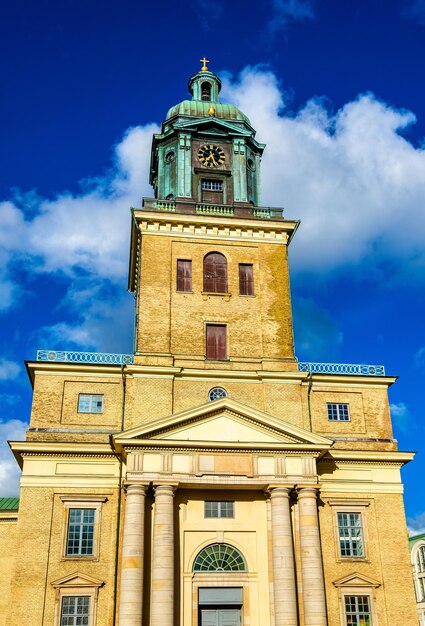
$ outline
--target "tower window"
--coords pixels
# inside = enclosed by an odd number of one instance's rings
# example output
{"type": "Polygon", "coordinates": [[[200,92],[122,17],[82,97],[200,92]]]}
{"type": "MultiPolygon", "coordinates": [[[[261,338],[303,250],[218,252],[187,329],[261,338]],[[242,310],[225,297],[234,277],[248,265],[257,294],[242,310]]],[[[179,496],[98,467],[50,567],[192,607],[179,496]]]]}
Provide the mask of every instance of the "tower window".
{"type": "Polygon", "coordinates": [[[225,325],[206,325],[206,358],[209,360],[227,360],[227,329],[225,325]]]}
{"type": "Polygon", "coordinates": [[[227,262],[225,256],[219,253],[210,253],[204,257],[204,291],[219,293],[227,293],[227,262]]]}
{"type": "Polygon", "coordinates": [[[221,180],[204,180],[206,179],[202,180],[201,186],[202,190],[217,191],[222,191],[223,189],[223,184],[221,180]]]}
{"type": "Polygon", "coordinates": [[[329,421],[350,421],[349,409],[349,405],[345,403],[327,403],[328,416],[329,421]]]}
{"type": "Polygon", "coordinates": [[[192,292],[192,260],[182,260],[178,259],[177,262],[177,291],[184,292],[192,292]]]}
{"type": "Polygon", "coordinates": [[[253,267],[253,264],[239,264],[239,279],[240,295],[254,295],[253,267]]]}
{"type": "Polygon", "coordinates": [[[209,82],[203,82],[201,85],[201,100],[206,101],[210,101],[211,99],[211,86],[209,82]]]}

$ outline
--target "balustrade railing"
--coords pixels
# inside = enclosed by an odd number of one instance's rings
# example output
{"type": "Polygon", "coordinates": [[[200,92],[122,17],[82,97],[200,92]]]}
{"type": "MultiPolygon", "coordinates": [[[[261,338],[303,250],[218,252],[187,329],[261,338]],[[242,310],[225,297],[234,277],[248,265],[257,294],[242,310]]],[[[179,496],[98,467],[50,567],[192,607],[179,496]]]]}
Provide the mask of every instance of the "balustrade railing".
{"type": "Polygon", "coordinates": [[[351,364],[328,363],[306,362],[298,362],[298,370],[301,372],[320,373],[333,374],[358,375],[375,376],[385,376],[385,369],[383,365],[351,364]]]}
{"type": "Polygon", "coordinates": [[[60,362],[85,363],[112,364],[123,365],[132,364],[134,361],[134,356],[129,354],[102,353],[96,352],[59,351],[56,350],[37,350],[37,361],[60,362]]]}

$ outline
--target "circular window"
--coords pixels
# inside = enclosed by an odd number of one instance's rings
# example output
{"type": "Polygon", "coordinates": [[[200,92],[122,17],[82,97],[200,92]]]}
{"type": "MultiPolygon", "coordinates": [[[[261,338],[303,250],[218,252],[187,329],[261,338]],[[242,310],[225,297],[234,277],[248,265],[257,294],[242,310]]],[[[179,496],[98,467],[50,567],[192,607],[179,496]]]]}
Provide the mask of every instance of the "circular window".
{"type": "Polygon", "coordinates": [[[248,159],[247,162],[248,167],[251,171],[255,171],[255,164],[253,160],[252,159],[248,159]]]}
{"type": "Polygon", "coordinates": [[[213,387],[209,392],[208,397],[209,395],[209,400],[212,401],[220,399],[226,397],[228,395],[225,389],[221,387],[213,387]]]}
{"type": "Polygon", "coordinates": [[[171,163],[175,158],[175,152],[173,151],[168,151],[165,156],[165,160],[167,163],[171,163]]]}

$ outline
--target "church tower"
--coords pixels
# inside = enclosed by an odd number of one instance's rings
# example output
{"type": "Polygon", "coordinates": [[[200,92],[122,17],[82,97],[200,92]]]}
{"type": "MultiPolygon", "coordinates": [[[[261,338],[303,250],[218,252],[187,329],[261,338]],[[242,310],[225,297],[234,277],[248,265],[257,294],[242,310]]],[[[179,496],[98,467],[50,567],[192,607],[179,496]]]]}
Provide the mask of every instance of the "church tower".
{"type": "Polygon", "coordinates": [[[249,119],[236,106],[219,103],[220,79],[208,70],[204,62],[203,68],[188,81],[192,99],[183,101],[169,110],[160,133],[153,137],[151,160],[151,181],[155,194],[155,199],[144,199],[142,209],[133,211],[133,223],[129,287],[136,295],[136,321],[135,353],[137,363],[208,369],[278,370],[295,368],[289,284],[287,248],[299,222],[284,220],[283,209],[261,207],[260,198],[261,183],[260,168],[264,145],[257,141],[249,119]]]}
{"type": "Polygon", "coordinates": [[[250,121],[237,107],[219,102],[220,78],[210,71],[204,57],[201,70],[188,81],[191,98],[172,107],[152,144],[150,176],[154,198],[144,198],[141,207],[132,209],[129,288],[135,295],[135,353],[125,355],[43,350],[26,365],[34,392],[27,440],[9,442],[22,471],[19,506],[16,499],[0,499],[0,626],[18,623],[47,626],[388,626],[394,622],[416,626],[416,613],[399,468],[412,459],[414,454],[399,451],[393,435],[387,391],[396,379],[385,374],[384,366],[359,364],[299,363],[294,354],[287,249],[299,223],[285,219],[283,209],[262,206],[260,169],[264,145],[258,142],[250,121]]]}

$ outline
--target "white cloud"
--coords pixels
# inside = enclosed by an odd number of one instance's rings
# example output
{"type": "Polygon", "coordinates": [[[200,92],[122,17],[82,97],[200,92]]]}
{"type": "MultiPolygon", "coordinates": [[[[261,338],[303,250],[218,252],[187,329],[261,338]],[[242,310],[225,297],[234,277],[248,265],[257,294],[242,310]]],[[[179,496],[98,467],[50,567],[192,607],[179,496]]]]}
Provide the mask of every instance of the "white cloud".
{"type": "Polygon", "coordinates": [[[407,518],[407,522],[408,530],[410,536],[414,536],[420,534],[425,533],[425,512],[419,514],[415,517],[407,518]]]}
{"type": "Polygon", "coordinates": [[[12,440],[20,441],[25,439],[25,435],[27,424],[19,420],[14,419],[7,421],[0,421],[0,493],[2,497],[18,496],[19,492],[19,483],[20,469],[9,448],[7,441],[12,440]]]}
{"type": "Polygon", "coordinates": [[[0,381],[11,380],[16,378],[19,374],[21,369],[19,365],[15,362],[3,359],[0,359],[0,381]]]}
{"type": "Polygon", "coordinates": [[[425,346],[423,346],[415,353],[414,358],[415,362],[418,367],[424,367],[425,365],[425,346]]]}
{"type": "Polygon", "coordinates": [[[286,26],[291,21],[302,21],[314,18],[313,0],[272,0],[272,17],[269,23],[269,27],[272,32],[274,32],[286,26]]]}
{"type": "Polygon", "coordinates": [[[405,403],[401,402],[397,403],[391,403],[390,407],[391,414],[394,424],[398,427],[400,431],[405,432],[409,431],[410,421],[410,414],[408,408],[405,403]]]}
{"type": "Polygon", "coordinates": [[[425,151],[414,146],[398,133],[416,121],[412,112],[397,110],[375,98],[372,94],[363,94],[333,114],[329,113],[320,98],[311,100],[295,115],[285,114],[285,103],[275,76],[258,68],[247,68],[241,75],[238,82],[224,81],[224,96],[248,114],[257,130],[258,139],[266,143],[262,169],[264,205],[286,206],[286,217],[302,219],[303,223],[292,245],[297,268],[315,274],[334,270],[342,266],[363,264],[363,271],[371,271],[379,262],[393,261],[392,271],[399,272],[398,263],[403,263],[407,271],[423,268],[425,261],[425,213],[423,209],[425,202],[425,151]]]}

